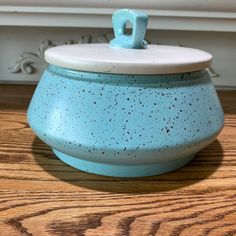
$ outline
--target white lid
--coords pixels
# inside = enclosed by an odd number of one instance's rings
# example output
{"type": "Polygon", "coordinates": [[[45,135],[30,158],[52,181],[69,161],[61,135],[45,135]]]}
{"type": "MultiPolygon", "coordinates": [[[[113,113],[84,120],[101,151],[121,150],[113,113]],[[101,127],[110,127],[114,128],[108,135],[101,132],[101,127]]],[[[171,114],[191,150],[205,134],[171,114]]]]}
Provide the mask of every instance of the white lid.
{"type": "Polygon", "coordinates": [[[146,49],[111,48],[108,44],[81,44],[79,45],[68,45],[55,47],[48,49],[45,53],[45,58],[48,63],[62,67],[82,71],[106,73],[125,74],[167,74],[187,72],[195,71],[203,69],[207,67],[211,64],[212,56],[208,53],[200,50],[189,48],[175,46],[153,45],[148,45],[146,49]]]}
{"type": "Polygon", "coordinates": [[[112,17],[115,38],[109,42],[111,44],[92,44],[70,45],[59,46],[46,50],[45,54],[45,58],[48,63],[62,67],[81,71],[105,73],[126,74],[169,74],[195,71],[204,69],[210,65],[212,58],[210,54],[200,50],[175,46],[153,45],[147,45],[147,43],[144,39],[148,21],[148,16],[142,12],[126,9],[122,9],[114,13],[112,17]],[[131,23],[133,29],[131,35],[126,35],[125,30],[127,22],[131,23]]]}

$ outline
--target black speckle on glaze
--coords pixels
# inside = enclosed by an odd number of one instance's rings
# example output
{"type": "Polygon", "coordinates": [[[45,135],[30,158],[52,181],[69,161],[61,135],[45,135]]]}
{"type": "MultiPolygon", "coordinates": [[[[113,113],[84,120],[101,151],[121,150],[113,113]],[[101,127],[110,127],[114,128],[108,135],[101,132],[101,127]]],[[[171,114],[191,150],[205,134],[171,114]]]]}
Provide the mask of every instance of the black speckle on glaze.
{"type": "MultiPolygon", "coordinates": [[[[204,99],[205,103],[206,112],[213,112],[217,109],[211,101],[207,100],[209,91],[204,86],[203,82],[201,86],[196,82],[188,81],[189,74],[183,75],[161,76],[153,83],[153,78],[149,80],[140,82],[139,78],[132,76],[127,77],[123,80],[114,76],[110,76],[105,79],[99,75],[93,80],[88,81],[88,75],[83,75],[77,82],[72,78],[73,86],[66,84],[63,85],[64,93],[60,85],[66,80],[58,75],[54,75],[54,78],[58,83],[51,83],[47,91],[44,91],[45,98],[42,97],[40,106],[47,106],[51,109],[55,104],[48,104],[47,99],[59,96],[69,101],[65,110],[61,110],[61,106],[57,106],[55,120],[55,129],[57,134],[66,136],[67,130],[62,129],[66,123],[68,131],[72,133],[73,130],[81,130],[65,142],[60,141],[60,146],[69,147],[80,151],[81,155],[86,154],[99,158],[99,155],[106,156],[111,156],[118,158],[123,158],[126,153],[131,158],[140,158],[139,153],[149,153],[152,147],[155,152],[161,152],[165,151],[174,144],[173,137],[179,137],[175,140],[183,140],[184,144],[189,143],[193,136],[196,139],[205,128],[206,135],[214,126],[219,121],[214,117],[212,122],[200,124],[198,116],[199,109],[204,99]],[[183,91],[181,89],[185,84],[189,87],[195,84],[199,87],[183,91]],[[76,123],[70,123],[73,113],[76,117],[76,123]],[[177,127],[183,127],[184,133],[177,127]],[[88,132],[82,132],[88,128],[88,132]],[[90,145],[81,144],[86,142],[90,145]],[[68,117],[64,118],[65,113],[68,117]],[[162,148],[158,147],[162,144],[162,148]]],[[[39,114],[41,121],[42,125],[50,114],[39,114]]],[[[37,113],[40,108],[34,108],[37,113]]]]}

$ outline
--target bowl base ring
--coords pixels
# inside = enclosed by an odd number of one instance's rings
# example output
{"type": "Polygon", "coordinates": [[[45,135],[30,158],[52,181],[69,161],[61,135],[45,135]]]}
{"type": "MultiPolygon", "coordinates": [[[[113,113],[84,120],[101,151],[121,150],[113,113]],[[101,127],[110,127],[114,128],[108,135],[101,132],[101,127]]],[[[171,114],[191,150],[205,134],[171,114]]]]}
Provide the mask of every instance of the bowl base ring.
{"type": "Polygon", "coordinates": [[[67,164],[79,170],[91,173],[105,176],[120,177],[141,177],[158,175],[176,170],[184,166],[191,161],[194,157],[194,155],[183,157],[179,160],[175,161],[168,161],[167,163],[163,162],[163,163],[139,165],[129,165],[125,164],[125,165],[110,164],[94,162],[89,161],[80,159],[79,158],[68,155],[56,150],[57,149],[52,149],[55,155],[61,160],[67,164]]]}

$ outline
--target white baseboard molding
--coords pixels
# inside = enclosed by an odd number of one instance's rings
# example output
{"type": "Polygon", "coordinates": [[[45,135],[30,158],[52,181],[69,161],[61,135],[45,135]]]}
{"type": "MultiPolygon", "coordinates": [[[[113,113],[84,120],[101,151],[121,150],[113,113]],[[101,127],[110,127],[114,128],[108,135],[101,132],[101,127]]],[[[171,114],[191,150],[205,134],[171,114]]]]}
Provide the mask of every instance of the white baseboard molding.
{"type": "MultiPolygon", "coordinates": [[[[72,43],[101,42],[107,42],[113,37],[112,33],[112,29],[104,29],[98,28],[94,29],[84,28],[66,28],[44,27],[6,27],[0,26],[1,37],[0,38],[0,80],[9,83],[28,83],[37,82],[40,78],[45,66],[43,55],[43,51],[50,45],[60,45],[66,42],[72,43]]],[[[236,49],[235,45],[236,39],[236,33],[225,32],[223,33],[217,32],[186,31],[148,30],[146,37],[152,44],[181,45],[187,47],[197,48],[207,51],[214,56],[211,74],[213,82],[216,86],[229,87],[236,86],[236,49]]]]}
{"type": "MultiPolygon", "coordinates": [[[[22,6],[4,5],[0,5],[0,25],[5,26],[24,26],[47,27],[60,27],[105,28],[111,28],[111,16],[113,12],[117,10],[117,7],[111,7],[115,4],[109,4],[105,7],[101,7],[99,3],[87,6],[85,5],[73,7],[68,4],[69,6],[60,7],[55,5],[55,6],[31,6],[29,2],[28,5],[22,6]]],[[[151,29],[174,30],[205,31],[230,32],[236,32],[236,13],[233,11],[228,11],[203,10],[199,10],[193,5],[187,9],[183,10],[176,7],[167,5],[165,8],[163,5],[161,9],[154,5],[153,7],[149,6],[151,1],[147,1],[147,5],[146,8],[141,8],[142,11],[147,12],[150,18],[148,28],[151,29]]],[[[133,4],[134,8],[137,5],[133,4]]]]}
{"type": "Polygon", "coordinates": [[[187,0],[189,1],[181,0],[144,0],[146,1],[134,0],[130,1],[124,0],[108,0],[110,1],[104,0],[69,0],[50,0],[52,1],[44,0],[0,0],[0,5],[5,6],[20,6],[43,7],[70,7],[77,8],[81,7],[86,8],[112,8],[116,9],[120,8],[143,9],[151,9],[168,10],[201,11],[212,12],[216,11],[221,12],[219,11],[226,12],[235,12],[236,6],[236,0],[223,0],[225,1],[219,0],[187,0]]]}

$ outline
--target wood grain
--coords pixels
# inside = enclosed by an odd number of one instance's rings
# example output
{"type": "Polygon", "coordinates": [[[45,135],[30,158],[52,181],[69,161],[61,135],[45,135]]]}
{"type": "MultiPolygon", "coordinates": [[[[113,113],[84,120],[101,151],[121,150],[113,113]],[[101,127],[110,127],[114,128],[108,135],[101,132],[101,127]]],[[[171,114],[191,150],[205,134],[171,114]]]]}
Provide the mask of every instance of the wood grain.
{"type": "Polygon", "coordinates": [[[220,97],[226,114],[225,126],[218,139],[198,154],[196,158],[187,166],[175,172],[154,177],[133,179],[121,179],[98,176],[78,171],[68,166],[57,159],[46,145],[36,138],[27,124],[25,115],[27,106],[35,86],[19,86],[0,85],[0,235],[24,235],[28,236],[33,235],[70,235],[107,236],[118,235],[123,236],[127,235],[136,236],[148,235],[173,236],[208,235],[212,236],[231,235],[236,235],[236,91],[219,92],[220,97]]]}

